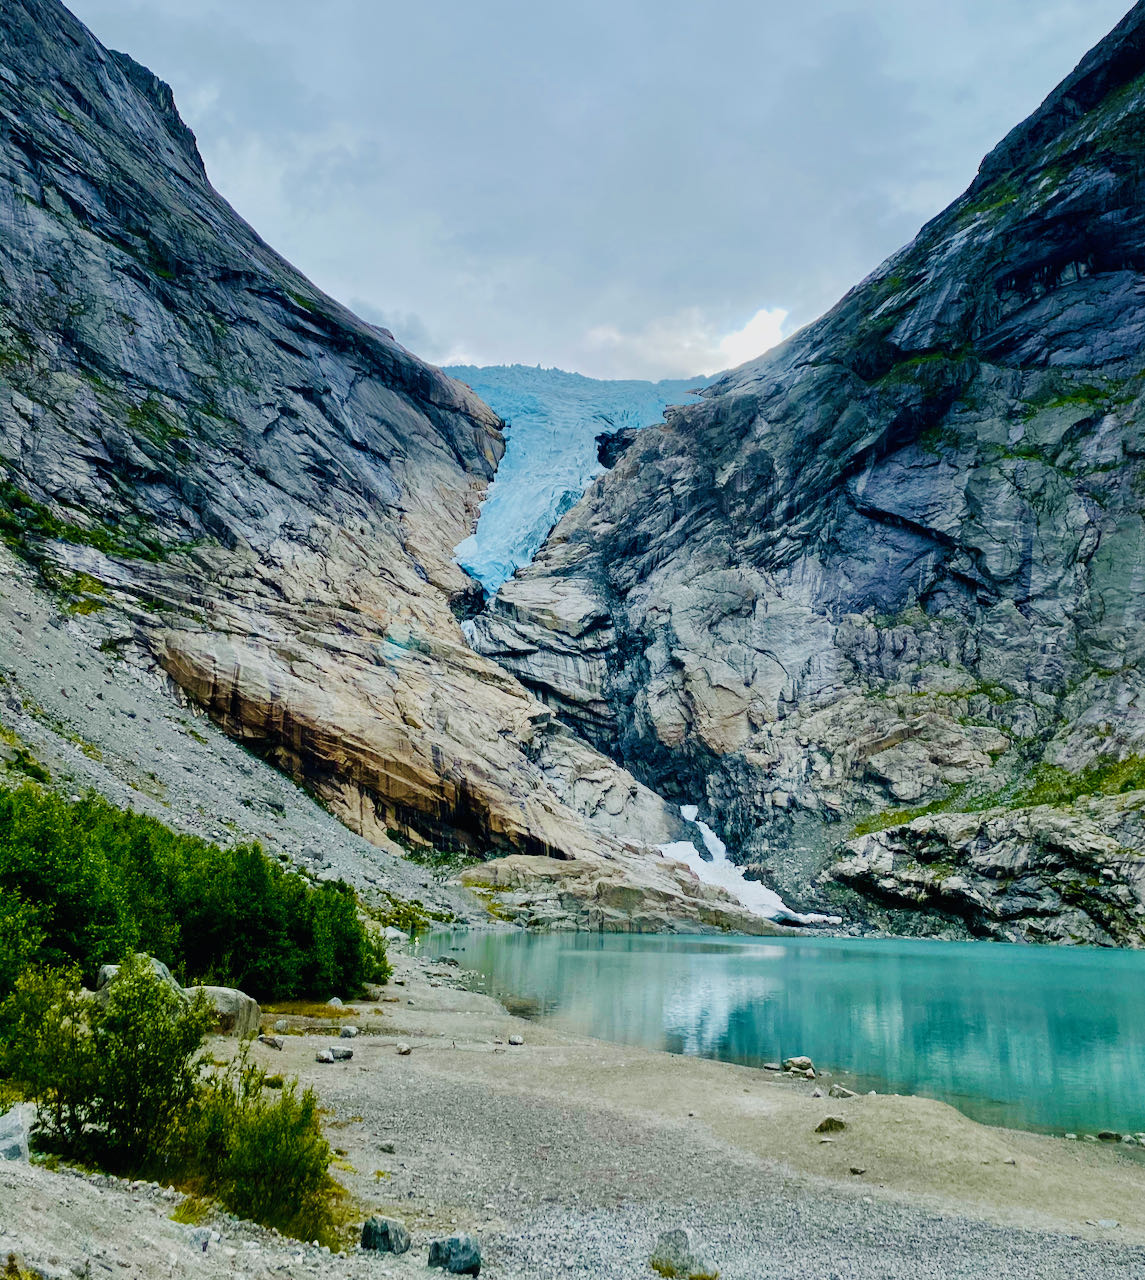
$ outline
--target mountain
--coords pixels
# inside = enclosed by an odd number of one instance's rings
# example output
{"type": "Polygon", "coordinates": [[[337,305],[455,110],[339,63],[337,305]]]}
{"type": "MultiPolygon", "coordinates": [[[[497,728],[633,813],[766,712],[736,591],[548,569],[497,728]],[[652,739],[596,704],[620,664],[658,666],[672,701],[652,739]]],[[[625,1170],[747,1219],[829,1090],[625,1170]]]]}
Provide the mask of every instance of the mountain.
{"type": "MultiPolygon", "coordinates": [[[[206,709],[226,732],[305,787],[345,823],[385,850],[402,852],[395,840],[518,857],[547,871],[534,895],[518,895],[511,908],[524,918],[598,927],[768,927],[652,847],[684,831],[676,811],[570,732],[511,675],[467,649],[458,621],[480,598],[480,586],[453,562],[453,548],[467,537],[504,446],[499,419],[471,392],[323,294],[264,243],[210,187],[192,134],[178,117],[169,87],[126,55],[107,51],[55,0],[0,0],[0,534],[55,593],[61,627],[92,654],[116,654],[155,685],[206,709]]],[[[1,655],[14,670],[19,624],[13,591],[0,600],[1,655]]],[[[514,877],[512,857],[487,883],[514,877]]]]}
{"type": "Polygon", "coordinates": [[[663,426],[644,431],[553,532],[537,560],[503,587],[476,626],[477,644],[547,700],[579,732],[669,799],[697,800],[736,854],[797,902],[839,908],[904,930],[1071,942],[1145,944],[1145,3],[1139,3],[1042,106],[987,157],[969,190],[817,323],[705,389],[703,404],[672,410],[663,426]]]}
{"type": "Polygon", "coordinates": [[[476,532],[454,549],[459,563],[492,595],[519,568],[530,562],[559,518],[578,501],[593,478],[615,459],[613,451],[631,432],[660,421],[669,406],[694,401],[693,389],[707,383],[705,378],[653,382],[634,380],[598,380],[556,369],[515,365],[486,367],[458,366],[445,370],[471,388],[506,421],[506,450],[482,507],[476,532]]]}

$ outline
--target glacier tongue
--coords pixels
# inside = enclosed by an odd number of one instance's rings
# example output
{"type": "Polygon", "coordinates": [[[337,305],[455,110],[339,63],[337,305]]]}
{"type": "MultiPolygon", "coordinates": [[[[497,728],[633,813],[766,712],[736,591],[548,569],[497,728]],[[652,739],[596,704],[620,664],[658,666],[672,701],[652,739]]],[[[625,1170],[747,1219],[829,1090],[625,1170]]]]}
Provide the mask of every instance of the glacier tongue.
{"type": "Polygon", "coordinates": [[[703,385],[706,379],[651,382],[597,380],[559,370],[516,365],[487,367],[453,366],[445,371],[471,387],[510,425],[506,435],[506,450],[481,511],[476,532],[454,549],[457,562],[480,581],[490,597],[519,568],[529,563],[556,522],[582,495],[594,477],[604,470],[598,461],[596,435],[623,428],[639,428],[660,421],[667,406],[695,401],[690,389],[703,385]]]}
{"type": "Polygon", "coordinates": [[[659,846],[665,856],[685,864],[705,883],[723,888],[752,913],[769,919],[800,924],[837,924],[841,922],[839,917],[819,914],[795,912],[786,905],[778,894],[761,883],[745,879],[742,869],[728,859],[725,844],[708,825],[698,819],[698,805],[682,805],[679,809],[684,820],[696,826],[710,859],[705,859],[691,841],[681,841],[659,846]]]}

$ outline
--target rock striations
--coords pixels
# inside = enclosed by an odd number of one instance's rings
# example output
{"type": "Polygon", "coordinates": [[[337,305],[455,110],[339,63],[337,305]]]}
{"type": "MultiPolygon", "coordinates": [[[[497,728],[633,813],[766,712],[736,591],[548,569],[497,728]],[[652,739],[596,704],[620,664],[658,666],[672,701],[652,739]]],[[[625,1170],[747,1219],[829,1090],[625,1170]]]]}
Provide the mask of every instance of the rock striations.
{"type": "MultiPolygon", "coordinates": [[[[651,848],[679,834],[675,812],[616,764],[579,740],[510,675],[466,647],[456,616],[470,608],[478,586],[453,563],[452,548],[471,533],[478,504],[504,448],[499,421],[473,394],[328,298],[264,244],[209,185],[192,134],[178,118],[169,88],[125,55],[108,52],[55,0],[0,0],[0,533],[42,572],[101,646],[154,662],[235,737],[303,783],[358,832],[392,848],[391,834],[497,854],[539,855],[564,867],[576,892],[566,894],[549,871],[537,881],[545,919],[554,924],[606,927],[754,926],[739,906],[651,848]],[[647,893],[653,905],[634,913],[613,906],[647,893]]],[[[515,871],[517,913],[529,920],[534,900],[515,871]]]]}
{"type": "Polygon", "coordinates": [[[474,627],[478,646],[542,696],[569,724],[667,797],[699,802],[739,856],[779,883],[790,901],[849,903],[853,910],[914,928],[1063,941],[1145,944],[1145,178],[1145,4],[1138,4],[1048,100],[986,159],[971,189],[817,323],[708,388],[705,403],[670,413],[664,426],[641,432],[554,532],[537,561],[508,584],[474,627]]]}

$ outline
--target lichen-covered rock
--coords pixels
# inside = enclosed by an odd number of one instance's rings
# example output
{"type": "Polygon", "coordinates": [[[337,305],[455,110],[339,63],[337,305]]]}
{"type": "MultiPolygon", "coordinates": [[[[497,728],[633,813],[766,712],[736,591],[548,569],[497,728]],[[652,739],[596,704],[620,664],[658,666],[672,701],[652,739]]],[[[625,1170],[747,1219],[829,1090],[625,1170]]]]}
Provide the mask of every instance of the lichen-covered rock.
{"type": "Polygon", "coordinates": [[[649,1266],[661,1276],[671,1280],[715,1280],[719,1273],[691,1228],[677,1228],[660,1233],[649,1260],[649,1266]]]}
{"type": "MultiPolygon", "coordinates": [[[[475,642],[644,782],[696,801],[741,861],[764,865],[790,904],[812,905],[821,895],[862,915],[868,905],[816,879],[838,845],[874,815],[932,808],[1028,807],[1047,768],[1069,777],[1059,808],[1080,794],[1106,794],[1109,767],[1134,768],[1145,787],[1145,366],[1145,9],[1140,3],[1051,97],[989,156],[969,190],[818,322],[707,388],[704,403],[670,412],[664,426],[641,431],[557,527],[535,563],[508,583],[472,629],[475,642]]],[[[1139,944],[1141,932],[1101,923],[1091,935],[1139,944]]],[[[938,900],[929,893],[895,899],[929,914],[938,900]]],[[[866,894],[877,877],[851,874],[846,883],[866,894]]],[[[1093,886],[1081,881],[1071,902],[1093,920],[1082,900],[1093,886]]]]}

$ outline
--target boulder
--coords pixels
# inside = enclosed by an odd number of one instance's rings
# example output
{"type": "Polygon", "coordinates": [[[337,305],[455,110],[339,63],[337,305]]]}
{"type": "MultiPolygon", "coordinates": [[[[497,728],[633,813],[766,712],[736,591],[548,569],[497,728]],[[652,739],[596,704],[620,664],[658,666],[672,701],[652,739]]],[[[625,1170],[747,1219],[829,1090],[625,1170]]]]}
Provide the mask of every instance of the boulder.
{"type": "Polygon", "coordinates": [[[26,1162],[29,1158],[29,1140],[31,1128],[35,1118],[35,1109],[31,1104],[23,1103],[13,1107],[0,1118],[0,1160],[26,1162]]]}
{"type": "Polygon", "coordinates": [[[412,1048],[408,1043],[402,1042],[396,1046],[396,1053],[400,1056],[408,1056],[412,1053],[412,1048]]]}
{"type": "Polygon", "coordinates": [[[243,992],[233,988],[209,986],[187,988],[187,993],[192,996],[201,991],[207,998],[215,1012],[216,1030],[222,1034],[244,1038],[257,1035],[262,1011],[257,1002],[243,992]]]}
{"type": "Polygon", "coordinates": [[[784,1060],[782,1064],[783,1069],[788,1071],[805,1072],[814,1070],[814,1065],[812,1060],[806,1056],[794,1056],[784,1060]]]}
{"type": "Polygon", "coordinates": [[[330,1049],[326,1048],[318,1051],[315,1056],[316,1062],[327,1064],[335,1061],[334,1056],[330,1049]]]}
{"type": "Polygon", "coordinates": [[[330,1046],[329,1051],[333,1061],[348,1061],[352,1059],[353,1055],[353,1050],[347,1047],[330,1046]]]}
{"type": "Polygon", "coordinates": [[[433,1241],[429,1247],[428,1266],[442,1268],[448,1273],[477,1276],[481,1270],[482,1256],[478,1241],[470,1234],[460,1234],[449,1238],[433,1241]]]}
{"type": "MultiPolygon", "coordinates": [[[[167,966],[160,961],[143,953],[137,953],[137,958],[148,963],[155,977],[172,991],[183,1003],[189,1003],[190,999],[187,993],[175,980],[167,966]]],[[[103,964],[98,971],[96,999],[106,1000],[106,988],[119,971],[120,964],[103,964]]]]}
{"type": "Polygon", "coordinates": [[[850,1090],[839,1084],[831,1084],[829,1091],[830,1098],[845,1099],[850,1099],[858,1096],[855,1092],[850,1090]]]}
{"type": "Polygon", "coordinates": [[[659,1235],[655,1248],[649,1258],[649,1265],[662,1276],[677,1278],[681,1280],[713,1280],[720,1273],[697,1240],[691,1228],[678,1228],[663,1232],[659,1235]]]}
{"type": "Polygon", "coordinates": [[[376,1215],[367,1219],[363,1226],[361,1238],[361,1247],[365,1250],[396,1254],[403,1254],[409,1250],[411,1243],[410,1235],[404,1224],[392,1218],[376,1215]]]}
{"type": "Polygon", "coordinates": [[[831,1133],[845,1130],[846,1124],[845,1120],[840,1116],[828,1115],[816,1126],[815,1133],[831,1133]]]}
{"type": "Polygon", "coordinates": [[[359,1028],[352,1025],[345,1025],[340,1030],[340,1038],[356,1038],[359,1034],[359,1028]]]}
{"type": "Polygon", "coordinates": [[[262,1044],[271,1049],[281,1051],[284,1045],[284,1041],[281,1036],[273,1035],[260,1035],[257,1040],[262,1044]]]}
{"type": "Polygon", "coordinates": [[[524,1045],[525,1041],[522,1035],[516,1033],[510,1035],[508,1038],[508,1044],[511,1046],[519,1047],[524,1045]]]}
{"type": "Polygon", "coordinates": [[[382,931],[382,936],[387,943],[404,943],[409,941],[409,935],[393,926],[387,926],[382,931]]]}

